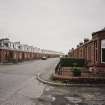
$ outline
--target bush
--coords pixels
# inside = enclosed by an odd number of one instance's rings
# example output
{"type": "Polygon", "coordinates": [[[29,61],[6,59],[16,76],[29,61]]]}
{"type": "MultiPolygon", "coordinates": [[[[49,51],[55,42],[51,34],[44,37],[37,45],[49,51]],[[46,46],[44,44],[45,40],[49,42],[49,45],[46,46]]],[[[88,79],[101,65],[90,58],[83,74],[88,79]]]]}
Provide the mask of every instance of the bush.
{"type": "Polygon", "coordinates": [[[81,76],[81,70],[78,68],[74,68],[73,71],[73,75],[76,76],[81,76]]]}
{"type": "Polygon", "coordinates": [[[72,58],[61,58],[60,61],[60,65],[63,67],[82,67],[86,66],[85,61],[84,59],[80,59],[72,58]]]}

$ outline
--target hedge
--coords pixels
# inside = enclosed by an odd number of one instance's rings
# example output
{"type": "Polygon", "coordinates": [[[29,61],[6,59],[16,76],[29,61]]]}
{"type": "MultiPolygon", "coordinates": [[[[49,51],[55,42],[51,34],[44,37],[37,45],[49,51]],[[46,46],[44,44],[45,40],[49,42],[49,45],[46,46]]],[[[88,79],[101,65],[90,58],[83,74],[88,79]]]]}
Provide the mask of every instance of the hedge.
{"type": "Polygon", "coordinates": [[[72,58],[61,58],[59,64],[61,65],[59,66],[66,67],[82,67],[86,66],[86,63],[84,59],[80,59],[72,58]]]}

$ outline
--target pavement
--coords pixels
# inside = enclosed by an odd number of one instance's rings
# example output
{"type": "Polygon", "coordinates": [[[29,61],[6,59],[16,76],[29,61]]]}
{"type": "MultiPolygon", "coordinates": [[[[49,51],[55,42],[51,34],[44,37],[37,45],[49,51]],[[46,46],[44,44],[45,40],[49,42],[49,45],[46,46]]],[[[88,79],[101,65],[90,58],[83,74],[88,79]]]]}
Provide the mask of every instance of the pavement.
{"type": "Polygon", "coordinates": [[[95,88],[91,87],[85,87],[87,88],[82,87],[60,87],[46,86],[46,87],[43,92],[43,93],[37,100],[37,105],[105,105],[105,89],[103,88],[93,87],[95,88]]]}
{"type": "Polygon", "coordinates": [[[37,79],[41,82],[45,84],[47,84],[44,90],[42,95],[38,98],[37,99],[37,105],[105,105],[105,87],[101,86],[92,86],[89,84],[90,85],[82,84],[83,85],[79,84],[80,85],[74,84],[68,84],[58,83],[51,81],[50,76],[51,78],[51,72],[49,73],[42,73],[37,75],[37,79]]]}
{"type": "Polygon", "coordinates": [[[51,78],[53,72],[54,74],[54,70],[51,70],[51,72],[46,72],[48,73],[45,72],[37,74],[36,78],[41,82],[45,84],[47,84],[44,90],[43,89],[43,94],[38,98],[37,99],[37,105],[105,105],[105,87],[104,87],[105,85],[100,85],[84,84],[68,84],[57,82],[52,81],[51,78]]]}

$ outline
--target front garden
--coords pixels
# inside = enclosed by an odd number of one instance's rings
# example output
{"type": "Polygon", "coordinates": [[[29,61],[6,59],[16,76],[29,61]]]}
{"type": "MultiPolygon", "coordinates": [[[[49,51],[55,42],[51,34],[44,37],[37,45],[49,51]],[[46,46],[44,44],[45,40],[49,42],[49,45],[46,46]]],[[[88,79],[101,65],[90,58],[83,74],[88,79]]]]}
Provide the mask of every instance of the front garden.
{"type": "Polygon", "coordinates": [[[105,78],[104,74],[103,76],[90,71],[89,72],[89,67],[87,65],[86,61],[84,59],[68,58],[60,58],[60,60],[55,69],[55,74],[53,74],[53,80],[57,80],[57,81],[59,80],[63,82],[67,82],[68,84],[68,82],[73,83],[71,82],[76,83],[103,83],[105,82],[105,78]]]}

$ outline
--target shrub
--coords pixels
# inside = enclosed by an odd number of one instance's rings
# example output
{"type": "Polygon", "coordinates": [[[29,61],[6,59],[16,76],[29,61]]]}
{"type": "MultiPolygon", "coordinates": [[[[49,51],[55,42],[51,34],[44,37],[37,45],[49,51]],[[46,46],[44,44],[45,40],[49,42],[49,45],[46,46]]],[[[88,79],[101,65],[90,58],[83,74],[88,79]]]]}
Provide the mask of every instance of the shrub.
{"type": "Polygon", "coordinates": [[[78,68],[73,68],[73,75],[76,76],[81,76],[81,70],[78,68]]]}

